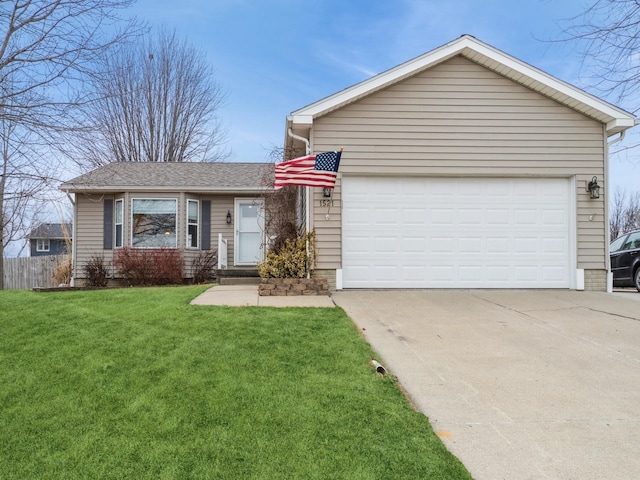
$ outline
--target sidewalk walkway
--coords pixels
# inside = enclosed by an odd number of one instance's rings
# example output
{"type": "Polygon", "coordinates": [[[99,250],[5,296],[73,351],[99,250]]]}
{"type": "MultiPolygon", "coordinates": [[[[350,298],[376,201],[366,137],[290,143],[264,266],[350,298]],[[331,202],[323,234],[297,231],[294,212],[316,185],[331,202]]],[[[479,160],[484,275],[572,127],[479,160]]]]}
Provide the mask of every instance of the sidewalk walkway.
{"type": "Polygon", "coordinates": [[[303,307],[332,308],[336,306],[330,296],[258,296],[258,285],[229,285],[227,286],[216,286],[209,289],[194,299],[190,304],[197,305],[240,306],[283,307],[303,307]]]}

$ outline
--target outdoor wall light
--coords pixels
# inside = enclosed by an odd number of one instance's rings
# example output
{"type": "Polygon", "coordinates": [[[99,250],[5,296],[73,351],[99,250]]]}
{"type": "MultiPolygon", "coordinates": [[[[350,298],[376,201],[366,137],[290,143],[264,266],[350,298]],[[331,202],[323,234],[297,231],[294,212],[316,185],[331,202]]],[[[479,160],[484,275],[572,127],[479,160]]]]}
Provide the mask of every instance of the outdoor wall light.
{"type": "Polygon", "coordinates": [[[230,210],[228,210],[228,212],[226,216],[226,222],[227,224],[231,224],[232,222],[232,216],[230,210]]]}
{"type": "Polygon", "coordinates": [[[330,198],[332,193],[332,189],[327,187],[323,188],[323,197],[326,198],[330,198]]]}
{"type": "Polygon", "coordinates": [[[588,183],[587,190],[589,191],[591,200],[592,199],[598,199],[599,197],[599,191],[600,187],[597,182],[597,177],[593,176],[592,180],[588,183]]]}

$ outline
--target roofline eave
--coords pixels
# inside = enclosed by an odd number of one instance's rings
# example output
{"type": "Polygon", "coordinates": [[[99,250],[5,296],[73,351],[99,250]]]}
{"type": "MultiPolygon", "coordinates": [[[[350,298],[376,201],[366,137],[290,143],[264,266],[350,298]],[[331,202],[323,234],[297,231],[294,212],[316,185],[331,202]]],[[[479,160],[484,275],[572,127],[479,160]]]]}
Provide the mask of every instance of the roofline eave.
{"type": "Polygon", "coordinates": [[[258,194],[273,191],[273,186],[257,187],[231,187],[217,188],[213,189],[209,187],[195,186],[104,186],[86,185],[86,186],[61,184],[59,190],[69,193],[112,193],[131,192],[138,193],[157,193],[180,192],[207,193],[207,194],[254,193],[258,194]]]}
{"type": "Polygon", "coordinates": [[[541,92],[541,88],[550,88],[558,96],[565,96],[578,102],[583,108],[572,107],[560,98],[554,98],[555,101],[607,125],[607,132],[612,135],[637,125],[634,115],[551,75],[468,35],[462,37],[413,59],[300,109],[294,111],[286,118],[293,128],[311,128],[314,119],[400,81],[407,77],[433,67],[457,55],[461,55],[491,70],[495,70],[490,66],[479,61],[496,62],[504,66],[510,71],[522,75],[531,81],[529,86],[505,73],[500,74],[515,82],[522,84],[548,97],[554,97],[541,92]],[[608,119],[598,119],[584,111],[592,108],[608,119]]]}

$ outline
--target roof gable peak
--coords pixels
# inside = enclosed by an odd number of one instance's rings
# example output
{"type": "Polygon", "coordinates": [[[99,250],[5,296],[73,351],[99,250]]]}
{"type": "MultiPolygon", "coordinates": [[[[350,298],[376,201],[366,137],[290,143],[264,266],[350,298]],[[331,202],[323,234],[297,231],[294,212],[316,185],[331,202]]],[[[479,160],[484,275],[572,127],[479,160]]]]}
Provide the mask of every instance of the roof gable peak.
{"type": "Polygon", "coordinates": [[[466,33],[453,41],[383,72],[370,78],[291,113],[287,119],[289,126],[296,127],[312,126],[314,119],[350,104],[356,101],[442,63],[456,56],[462,56],[517,83],[521,84],[606,125],[608,135],[614,135],[634,126],[636,121],[633,115],[578,88],[497,49],[466,33]]]}

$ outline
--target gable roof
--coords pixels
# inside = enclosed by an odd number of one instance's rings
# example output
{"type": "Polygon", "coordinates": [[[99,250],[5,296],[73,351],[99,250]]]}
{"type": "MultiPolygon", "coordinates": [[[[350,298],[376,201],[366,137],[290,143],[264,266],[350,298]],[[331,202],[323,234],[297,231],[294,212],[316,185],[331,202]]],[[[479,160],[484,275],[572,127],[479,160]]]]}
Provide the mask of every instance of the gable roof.
{"type": "Polygon", "coordinates": [[[32,230],[29,235],[28,239],[65,239],[65,229],[67,235],[71,235],[72,229],[72,225],[68,223],[64,224],[60,223],[42,223],[32,230]]]}
{"type": "Polygon", "coordinates": [[[570,84],[556,78],[542,71],[468,35],[464,35],[451,42],[339,92],[293,112],[287,118],[288,127],[310,127],[315,119],[367,96],[444,62],[455,56],[462,56],[482,66],[531,89],[606,125],[608,135],[614,135],[634,126],[636,122],[634,115],[596,97],[570,84]]]}
{"type": "Polygon", "coordinates": [[[114,162],[100,167],[61,184],[60,189],[67,192],[112,191],[162,191],[173,190],[216,193],[241,192],[259,192],[272,188],[274,179],[274,163],[215,163],[193,162],[114,162]]]}

